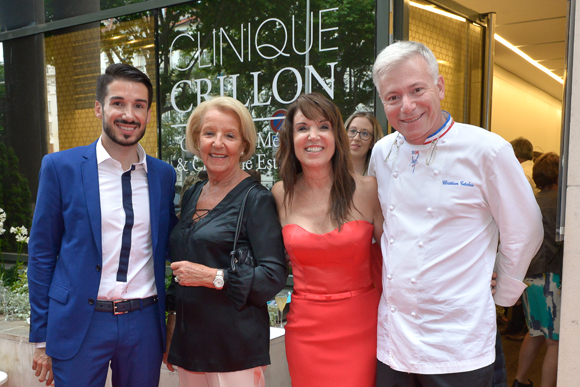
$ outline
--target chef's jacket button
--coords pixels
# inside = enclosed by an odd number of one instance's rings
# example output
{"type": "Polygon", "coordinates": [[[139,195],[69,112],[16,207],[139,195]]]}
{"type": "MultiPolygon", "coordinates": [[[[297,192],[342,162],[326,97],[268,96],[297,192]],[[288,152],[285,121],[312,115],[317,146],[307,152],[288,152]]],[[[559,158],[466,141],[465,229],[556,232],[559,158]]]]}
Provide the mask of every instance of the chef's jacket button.
{"type": "Polygon", "coordinates": [[[412,278],[411,281],[411,283],[416,284],[417,282],[418,281],[414,278],[412,278]]]}
{"type": "Polygon", "coordinates": [[[442,142],[440,143],[445,144],[446,142],[446,140],[444,139],[440,141],[442,142]]]}
{"type": "Polygon", "coordinates": [[[391,312],[394,313],[396,312],[396,308],[395,307],[391,307],[391,312]]]}
{"type": "Polygon", "coordinates": [[[394,210],[394,206],[392,205],[390,205],[389,208],[390,211],[393,211],[394,210]]]}
{"type": "Polygon", "coordinates": [[[416,317],[416,313],[414,312],[412,312],[411,315],[412,317],[416,317]]]}
{"type": "Polygon", "coordinates": [[[101,271],[101,266],[100,265],[96,265],[96,271],[99,272],[101,271]]]}
{"type": "Polygon", "coordinates": [[[434,172],[434,175],[438,175],[439,173],[439,171],[438,170],[434,170],[433,174],[434,172]]]}
{"type": "Polygon", "coordinates": [[[387,279],[391,280],[392,278],[392,277],[389,273],[387,276],[387,279]]]}
{"type": "Polygon", "coordinates": [[[428,207],[426,211],[429,213],[432,213],[433,211],[431,207],[429,207],[429,209],[428,207]]]}
{"type": "Polygon", "coordinates": [[[394,242],[394,239],[391,238],[389,241],[390,244],[394,244],[395,240],[394,242]]]}
{"type": "Polygon", "coordinates": [[[398,172],[395,172],[392,174],[393,178],[397,178],[398,176],[398,172]]]}
{"type": "Polygon", "coordinates": [[[95,300],[92,298],[89,298],[88,302],[91,306],[92,305],[95,303],[95,300]]]}
{"type": "Polygon", "coordinates": [[[419,242],[418,245],[420,248],[423,248],[424,246],[423,242],[419,242]]]}

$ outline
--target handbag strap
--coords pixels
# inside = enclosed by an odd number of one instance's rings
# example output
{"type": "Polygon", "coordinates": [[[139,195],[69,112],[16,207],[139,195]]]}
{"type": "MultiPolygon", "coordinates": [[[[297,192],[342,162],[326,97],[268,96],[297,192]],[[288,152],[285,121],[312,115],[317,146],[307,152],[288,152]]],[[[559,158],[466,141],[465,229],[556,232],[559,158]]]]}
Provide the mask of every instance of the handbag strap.
{"type": "Polygon", "coordinates": [[[237,223],[234,240],[233,247],[233,251],[235,251],[239,235],[241,229],[244,211],[247,198],[250,192],[257,186],[254,182],[248,190],[247,190],[242,202],[238,216],[237,223]]]}

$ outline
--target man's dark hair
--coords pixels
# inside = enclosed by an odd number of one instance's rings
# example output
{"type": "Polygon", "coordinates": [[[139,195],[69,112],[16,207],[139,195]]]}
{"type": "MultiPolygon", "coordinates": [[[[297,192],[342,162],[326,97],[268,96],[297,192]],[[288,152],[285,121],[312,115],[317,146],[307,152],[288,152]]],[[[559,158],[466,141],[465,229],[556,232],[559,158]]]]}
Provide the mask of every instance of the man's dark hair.
{"type": "Polygon", "coordinates": [[[147,87],[148,93],[148,109],[151,107],[153,95],[153,86],[148,76],[133,66],[119,63],[108,66],[104,74],[100,75],[97,80],[96,99],[103,107],[104,105],[104,101],[108,91],[108,85],[116,80],[120,80],[141,83],[147,87]]]}
{"type": "Polygon", "coordinates": [[[523,137],[520,137],[510,142],[514,150],[515,156],[523,160],[533,160],[533,146],[531,142],[523,137]]]}
{"type": "Polygon", "coordinates": [[[560,160],[558,155],[552,152],[548,152],[539,157],[533,167],[533,172],[532,177],[538,189],[543,190],[550,187],[553,184],[557,184],[558,182],[560,160]]]}

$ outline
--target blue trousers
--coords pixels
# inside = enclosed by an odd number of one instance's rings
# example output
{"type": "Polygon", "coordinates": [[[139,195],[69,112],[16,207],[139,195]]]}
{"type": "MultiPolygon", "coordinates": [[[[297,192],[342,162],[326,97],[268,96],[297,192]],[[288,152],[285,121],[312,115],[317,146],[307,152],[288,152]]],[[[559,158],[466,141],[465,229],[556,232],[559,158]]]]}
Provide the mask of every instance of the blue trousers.
{"type": "Polygon", "coordinates": [[[112,385],[118,387],[158,387],[163,351],[163,339],[158,319],[158,302],[148,307],[125,314],[115,315],[110,312],[94,312],[87,334],[77,354],[70,359],[66,360],[52,359],[53,370],[56,387],[101,387],[105,386],[109,365],[112,371],[112,385]]]}

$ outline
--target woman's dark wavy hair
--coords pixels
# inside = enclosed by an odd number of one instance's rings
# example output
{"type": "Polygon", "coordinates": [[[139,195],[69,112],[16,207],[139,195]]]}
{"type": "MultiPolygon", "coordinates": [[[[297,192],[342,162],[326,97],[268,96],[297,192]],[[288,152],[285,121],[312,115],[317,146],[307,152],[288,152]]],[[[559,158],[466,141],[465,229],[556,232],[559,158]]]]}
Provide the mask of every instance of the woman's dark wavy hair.
{"type": "Polygon", "coordinates": [[[284,207],[292,203],[295,185],[302,170],[302,166],[295,154],[293,135],[294,131],[294,118],[298,110],[310,120],[317,120],[324,119],[330,122],[335,141],[335,152],[331,160],[334,177],[331,193],[331,201],[329,214],[333,223],[340,228],[346,222],[351,210],[356,183],[353,177],[353,166],[350,156],[349,141],[340,112],[334,103],[318,93],[302,94],[289,106],[287,114],[279,133],[280,144],[276,156],[276,162],[279,167],[279,175],[284,185],[284,207]]]}
{"type": "Polygon", "coordinates": [[[551,151],[540,156],[536,161],[533,167],[532,177],[538,189],[543,190],[554,184],[558,184],[560,157],[551,151]]]}

